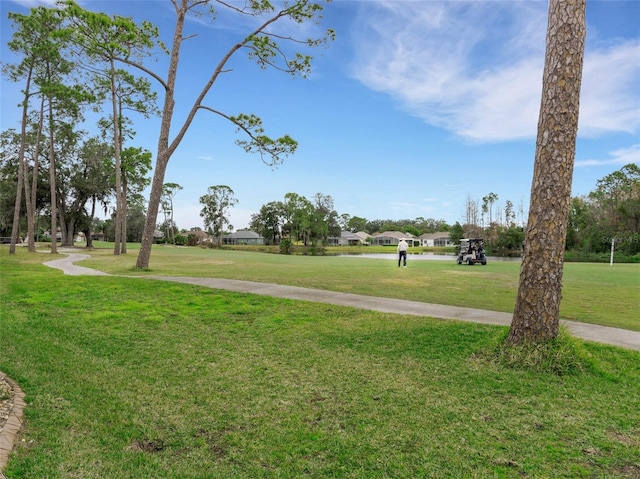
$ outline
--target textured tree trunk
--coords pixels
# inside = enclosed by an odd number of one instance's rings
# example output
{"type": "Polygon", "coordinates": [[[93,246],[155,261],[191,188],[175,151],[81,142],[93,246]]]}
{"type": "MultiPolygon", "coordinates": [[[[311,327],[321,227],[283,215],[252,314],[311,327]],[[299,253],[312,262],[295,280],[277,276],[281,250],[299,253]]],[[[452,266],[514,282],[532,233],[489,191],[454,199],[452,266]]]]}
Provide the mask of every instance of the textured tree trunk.
{"type": "Polygon", "coordinates": [[[86,249],[93,249],[93,244],[92,233],[93,235],[92,226],[93,219],[95,216],[96,200],[95,195],[92,199],[91,206],[90,220],[87,227],[83,232],[85,233],[86,245],[86,249]]]}
{"type": "Polygon", "coordinates": [[[507,344],[518,344],[542,341],[555,338],[558,334],[565,244],[571,196],[571,189],[578,122],[580,93],[586,32],[585,20],[586,0],[550,0],[542,97],[538,128],[533,179],[531,189],[530,210],[517,299],[507,344]]]}
{"type": "MultiPolygon", "coordinates": [[[[36,252],[36,232],[35,227],[37,199],[37,187],[39,172],[39,160],[41,139],[44,121],[44,114],[45,100],[43,96],[41,103],[40,114],[39,118],[34,157],[34,164],[30,189],[27,183],[27,177],[25,177],[25,192],[27,203],[31,205],[31,213],[27,207],[28,217],[28,247],[30,252],[36,252]]],[[[25,168],[25,176],[27,171],[25,168]]]]}
{"type": "Polygon", "coordinates": [[[176,23],[172,47],[170,55],[170,61],[167,82],[165,86],[165,94],[157,153],[156,162],[145,223],[139,252],[136,263],[136,269],[148,269],[159,207],[162,195],[165,173],[170,157],[182,138],[177,138],[170,147],[169,138],[175,103],[174,97],[179,58],[185,19],[189,3],[184,0],[176,3],[176,23]]]}
{"type": "Polygon", "coordinates": [[[122,217],[122,231],[121,254],[126,254],[127,252],[127,197],[127,182],[125,176],[126,175],[122,175],[122,208],[123,212],[122,217]]]}
{"type": "Polygon", "coordinates": [[[136,268],[141,269],[148,269],[152,245],[153,243],[157,217],[162,193],[162,186],[164,181],[164,177],[170,153],[168,149],[160,150],[156,163],[147,212],[140,248],[136,264],[136,268]]]}
{"type": "Polygon", "coordinates": [[[14,212],[11,237],[9,253],[14,255],[16,251],[16,245],[19,240],[20,215],[22,199],[23,177],[26,169],[24,157],[24,146],[22,142],[20,156],[18,162],[18,174],[16,192],[16,196],[14,208],[14,212]]]}
{"type": "Polygon", "coordinates": [[[117,98],[115,82],[115,68],[114,61],[112,58],[111,62],[110,79],[113,122],[113,136],[115,164],[115,191],[116,203],[115,226],[114,255],[118,255],[121,253],[122,225],[122,215],[127,214],[122,211],[121,171],[121,143],[122,139],[120,133],[120,126],[121,120],[117,106],[117,98]]]}
{"type": "Polygon", "coordinates": [[[26,85],[23,106],[21,124],[21,134],[20,147],[18,161],[18,173],[15,204],[10,245],[10,254],[15,254],[15,250],[19,237],[20,214],[22,199],[22,184],[24,176],[27,175],[25,152],[26,134],[29,90],[31,82],[32,70],[30,69],[26,85]]]}
{"type": "Polygon", "coordinates": [[[55,162],[53,114],[52,98],[49,97],[49,148],[49,169],[50,191],[51,217],[51,254],[57,254],[57,208],[56,185],[55,162]]]}

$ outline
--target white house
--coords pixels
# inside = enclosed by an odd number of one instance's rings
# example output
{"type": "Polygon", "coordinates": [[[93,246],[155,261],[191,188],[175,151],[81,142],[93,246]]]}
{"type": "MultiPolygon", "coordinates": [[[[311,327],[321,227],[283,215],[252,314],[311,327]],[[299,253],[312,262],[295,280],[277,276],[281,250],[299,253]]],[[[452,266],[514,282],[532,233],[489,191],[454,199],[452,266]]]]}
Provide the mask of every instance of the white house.
{"type": "Polygon", "coordinates": [[[223,245],[264,245],[264,238],[257,233],[249,230],[240,230],[230,234],[222,236],[222,241],[223,245]]]}
{"type": "Polygon", "coordinates": [[[340,237],[332,237],[328,238],[328,244],[331,246],[345,246],[360,245],[364,244],[364,240],[357,234],[346,231],[342,231],[340,237]]]}
{"type": "Polygon", "coordinates": [[[435,233],[429,233],[421,235],[419,238],[423,247],[433,247],[452,246],[455,244],[450,241],[449,232],[437,232],[435,233]]]}
{"type": "Polygon", "coordinates": [[[410,246],[420,246],[420,240],[413,235],[409,233],[405,233],[398,231],[388,231],[372,235],[371,244],[381,246],[397,245],[401,239],[405,239],[410,246]]]}
{"type": "Polygon", "coordinates": [[[366,245],[370,244],[371,236],[370,234],[364,231],[359,231],[355,233],[353,233],[361,239],[362,243],[366,245]]]}

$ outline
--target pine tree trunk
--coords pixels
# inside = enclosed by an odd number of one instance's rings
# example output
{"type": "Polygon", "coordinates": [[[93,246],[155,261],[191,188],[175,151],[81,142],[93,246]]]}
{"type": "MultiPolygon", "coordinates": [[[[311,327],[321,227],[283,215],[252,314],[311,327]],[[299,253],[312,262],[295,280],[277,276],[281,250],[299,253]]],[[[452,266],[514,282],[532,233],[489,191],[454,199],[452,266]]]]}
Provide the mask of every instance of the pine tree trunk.
{"type": "Polygon", "coordinates": [[[123,212],[122,217],[122,225],[121,232],[122,236],[121,249],[120,251],[122,255],[127,253],[127,191],[127,182],[125,176],[126,175],[122,175],[122,208],[123,212]]]}
{"type": "MultiPolygon", "coordinates": [[[[34,163],[31,181],[31,187],[29,188],[26,182],[25,185],[27,203],[31,203],[31,213],[29,215],[27,224],[28,226],[28,243],[29,252],[36,252],[36,237],[37,233],[35,228],[37,201],[37,188],[39,172],[39,162],[41,138],[44,124],[44,114],[45,100],[43,96],[41,103],[40,113],[36,138],[36,143],[34,157],[34,163]]],[[[25,182],[28,180],[25,177],[25,182]]]]}
{"type": "Polygon", "coordinates": [[[27,175],[25,153],[26,131],[27,123],[28,101],[27,103],[31,81],[32,70],[29,70],[29,75],[27,80],[23,105],[21,124],[21,132],[20,147],[18,161],[18,173],[15,204],[10,244],[10,254],[15,254],[16,243],[19,239],[20,215],[22,199],[22,184],[24,176],[27,175]]]}
{"type": "Polygon", "coordinates": [[[9,250],[10,254],[15,254],[16,250],[16,245],[19,240],[20,218],[23,184],[22,186],[24,172],[26,168],[25,164],[23,147],[21,144],[21,155],[18,162],[18,173],[16,193],[16,197],[14,207],[14,211],[10,244],[10,248],[9,250]]]}
{"type": "Polygon", "coordinates": [[[156,222],[162,194],[162,187],[167,164],[171,153],[167,149],[160,151],[156,163],[147,212],[140,248],[136,264],[136,269],[148,269],[150,257],[156,226],[156,222]]]}
{"type": "Polygon", "coordinates": [[[49,169],[50,191],[51,219],[51,254],[57,254],[57,208],[56,185],[55,162],[54,137],[53,114],[52,99],[49,97],[49,169]]]}
{"type": "Polygon", "coordinates": [[[115,79],[115,71],[114,60],[111,60],[111,73],[110,77],[111,87],[112,112],[113,118],[113,136],[115,164],[115,193],[116,201],[115,224],[114,255],[120,255],[122,232],[122,215],[127,214],[122,211],[121,171],[121,161],[122,139],[120,133],[120,127],[121,119],[118,112],[115,79]]]}
{"type": "Polygon", "coordinates": [[[542,99],[538,127],[533,180],[531,190],[530,210],[517,299],[507,344],[518,344],[543,341],[554,338],[558,335],[565,244],[571,197],[571,190],[578,122],[580,93],[586,32],[585,20],[586,0],[550,0],[542,99]]]}

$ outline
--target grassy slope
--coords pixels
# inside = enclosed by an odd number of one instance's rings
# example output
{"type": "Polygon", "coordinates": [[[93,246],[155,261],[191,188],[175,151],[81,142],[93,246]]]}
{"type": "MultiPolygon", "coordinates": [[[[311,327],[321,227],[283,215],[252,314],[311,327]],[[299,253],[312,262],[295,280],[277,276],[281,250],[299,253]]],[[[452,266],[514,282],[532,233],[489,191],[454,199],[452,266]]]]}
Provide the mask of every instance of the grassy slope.
{"type": "Polygon", "coordinates": [[[588,343],[580,347],[591,366],[584,372],[563,377],[508,369],[482,360],[478,354],[496,345],[506,328],[374,313],[346,308],[238,294],[132,278],[68,277],[38,264],[43,259],[25,255],[10,258],[2,254],[0,368],[19,381],[27,394],[27,428],[6,472],[9,478],[201,478],[342,477],[346,478],[485,477],[637,477],[640,470],[640,354],[588,343]]]}

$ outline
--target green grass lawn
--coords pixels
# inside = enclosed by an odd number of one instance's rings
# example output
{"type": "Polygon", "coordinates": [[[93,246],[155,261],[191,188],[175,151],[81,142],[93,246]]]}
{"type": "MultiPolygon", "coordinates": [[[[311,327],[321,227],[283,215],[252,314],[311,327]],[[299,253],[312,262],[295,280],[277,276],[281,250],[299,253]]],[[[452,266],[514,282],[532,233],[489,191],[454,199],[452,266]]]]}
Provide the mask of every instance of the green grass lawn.
{"type": "MultiPolygon", "coordinates": [[[[29,255],[22,249],[10,258],[5,247],[0,248],[0,369],[19,382],[27,395],[26,428],[5,472],[8,478],[367,478],[634,478],[640,475],[640,353],[576,340],[575,348],[585,368],[564,376],[508,368],[490,360],[490,353],[507,333],[504,327],[404,316],[236,293],[130,277],[70,277],[41,265],[45,255],[29,255]]],[[[153,250],[150,274],[208,275],[276,282],[373,294],[388,292],[420,296],[419,281],[429,302],[444,295],[429,290],[456,290],[443,278],[457,278],[457,285],[470,286],[483,279],[484,289],[473,298],[493,297],[485,306],[507,304],[501,293],[518,277],[507,263],[473,267],[414,261],[405,271],[379,260],[301,257],[203,250],[153,250]]],[[[99,252],[83,265],[133,277],[134,253],[118,258],[99,252]]],[[[564,285],[576,296],[597,289],[596,279],[587,281],[581,275],[600,271],[581,264],[572,273],[568,264],[564,285]]],[[[631,289],[638,270],[607,267],[601,274],[612,280],[626,273],[631,279],[618,279],[612,290],[631,289]]],[[[594,300],[589,308],[601,316],[617,316],[617,311],[594,300]]]]}
{"type": "MultiPolygon", "coordinates": [[[[450,261],[409,260],[409,267],[398,269],[396,261],[353,257],[331,256],[292,256],[242,251],[154,246],[148,273],[135,270],[137,255],[136,245],[132,245],[129,254],[114,257],[110,248],[98,249],[91,253],[92,259],[81,262],[82,266],[92,267],[111,274],[136,276],[161,275],[212,277],[258,281],[376,296],[389,297],[440,304],[460,306],[503,312],[513,312],[518,287],[520,263],[504,261],[489,262],[486,266],[474,266],[458,265],[453,257],[450,261]]],[[[570,320],[640,331],[640,264],[565,263],[560,317],[570,320]]]]}

